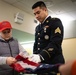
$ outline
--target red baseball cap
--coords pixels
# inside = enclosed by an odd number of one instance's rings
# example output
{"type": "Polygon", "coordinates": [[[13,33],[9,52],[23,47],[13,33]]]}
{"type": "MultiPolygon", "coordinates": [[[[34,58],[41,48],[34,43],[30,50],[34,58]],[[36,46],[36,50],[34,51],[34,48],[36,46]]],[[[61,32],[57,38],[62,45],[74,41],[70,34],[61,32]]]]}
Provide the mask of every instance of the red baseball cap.
{"type": "Polygon", "coordinates": [[[0,21],[0,32],[6,29],[12,29],[12,27],[10,23],[11,22],[6,21],[2,21],[1,23],[0,21]]]}

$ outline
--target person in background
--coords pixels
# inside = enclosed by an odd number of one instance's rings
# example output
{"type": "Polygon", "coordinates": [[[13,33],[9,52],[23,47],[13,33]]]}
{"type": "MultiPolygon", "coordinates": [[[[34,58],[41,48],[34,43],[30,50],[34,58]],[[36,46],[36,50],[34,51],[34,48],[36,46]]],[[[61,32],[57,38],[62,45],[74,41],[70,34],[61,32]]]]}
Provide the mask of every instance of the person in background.
{"type": "Polygon", "coordinates": [[[27,55],[29,54],[24,50],[26,49],[23,49],[23,48],[19,43],[17,40],[12,37],[12,27],[10,23],[11,22],[6,21],[2,21],[1,23],[0,21],[0,75],[19,75],[19,73],[17,72],[8,65],[10,65],[16,62],[18,60],[15,59],[16,55],[17,55],[21,52],[25,52],[26,56],[27,55]]]}
{"type": "Polygon", "coordinates": [[[59,72],[60,70],[61,75],[76,75],[76,60],[73,60],[69,61],[59,67],[59,72]]]}
{"type": "MultiPolygon", "coordinates": [[[[43,1],[39,1],[35,3],[32,7],[33,12],[36,18],[40,23],[36,28],[35,31],[35,40],[33,49],[33,53],[34,54],[30,55],[30,60],[34,61],[35,62],[40,63],[38,62],[49,64],[56,64],[61,63],[63,64],[65,62],[62,51],[62,47],[61,47],[63,39],[63,35],[64,31],[62,23],[60,19],[58,18],[53,18],[50,16],[49,16],[47,7],[46,6],[44,2],[43,1]]],[[[46,74],[49,75],[51,74],[46,74]]]]}

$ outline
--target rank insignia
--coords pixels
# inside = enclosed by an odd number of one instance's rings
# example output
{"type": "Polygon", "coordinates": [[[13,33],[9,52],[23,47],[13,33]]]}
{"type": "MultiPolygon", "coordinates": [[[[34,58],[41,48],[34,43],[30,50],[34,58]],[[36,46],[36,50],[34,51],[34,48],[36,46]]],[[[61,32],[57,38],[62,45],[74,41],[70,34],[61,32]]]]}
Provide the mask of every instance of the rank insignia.
{"type": "Polygon", "coordinates": [[[47,20],[46,22],[48,23],[50,21],[47,20]]]}
{"type": "Polygon", "coordinates": [[[60,33],[61,35],[61,31],[59,27],[58,27],[55,29],[55,33],[60,33]]]}
{"type": "Polygon", "coordinates": [[[53,51],[53,48],[49,48],[48,51],[53,51]]]}
{"type": "Polygon", "coordinates": [[[46,34],[46,30],[49,26],[48,25],[44,27],[44,31],[46,34]]]}
{"type": "Polygon", "coordinates": [[[47,40],[49,39],[49,36],[47,35],[46,34],[44,38],[47,40]]]}
{"type": "Polygon", "coordinates": [[[48,26],[48,25],[44,27],[46,28],[50,27],[48,26]]]}
{"type": "Polygon", "coordinates": [[[44,27],[44,31],[46,31],[46,27],[44,27]]]}

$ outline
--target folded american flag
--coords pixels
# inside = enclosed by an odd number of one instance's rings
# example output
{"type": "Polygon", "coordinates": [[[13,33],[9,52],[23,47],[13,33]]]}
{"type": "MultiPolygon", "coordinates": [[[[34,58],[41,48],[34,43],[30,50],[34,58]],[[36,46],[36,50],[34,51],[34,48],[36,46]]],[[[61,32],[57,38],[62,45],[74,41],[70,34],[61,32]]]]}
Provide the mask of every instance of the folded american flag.
{"type": "Polygon", "coordinates": [[[32,61],[29,60],[27,56],[27,58],[22,57],[24,56],[19,55],[15,57],[17,58],[16,59],[19,61],[11,65],[10,66],[14,68],[16,71],[21,72],[30,73],[31,74],[32,73],[34,74],[43,73],[41,72],[46,73],[53,71],[58,72],[58,68],[60,64],[53,65],[45,64],[36,63],[32,61]]]}
{"type": "Polygon", "coordinates": [[[40,64],[30,61],[28,58],[25,58],[20,55],[18,55],[17,57],[16,55],[16,59],[19,60],[15,63],[11,65],[9,65],[15,69],[15,70],[19,72],[23,72],[26,71],[27,68],[29,68],[33,70],[37,68],[40,64]]]}
{"type": "Polygon", "coordinates": [[[31,73],[36,74],[48,73],[55,72],[53,73],[58,73],[58,71],[59,73],[58,68],[60,64],[53,65],[47,64],[40,64],[37,68],[33,69],[29,68],[26,68],[26,73],[27,73],[31,74],[29,73],[33,74],[31,73]]]}

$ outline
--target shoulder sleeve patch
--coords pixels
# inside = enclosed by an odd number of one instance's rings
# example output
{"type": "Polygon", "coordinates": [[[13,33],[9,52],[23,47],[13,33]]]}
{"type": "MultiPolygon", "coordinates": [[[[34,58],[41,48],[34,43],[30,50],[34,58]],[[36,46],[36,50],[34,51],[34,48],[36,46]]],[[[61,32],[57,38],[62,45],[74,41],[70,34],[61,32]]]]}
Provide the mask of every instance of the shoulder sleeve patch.
{"type": "Polygon", "coordinates": [[[55,30],[55,35],[57,33],[61,34],[61,31],[59,27],[58,26],[55,30]]]}

